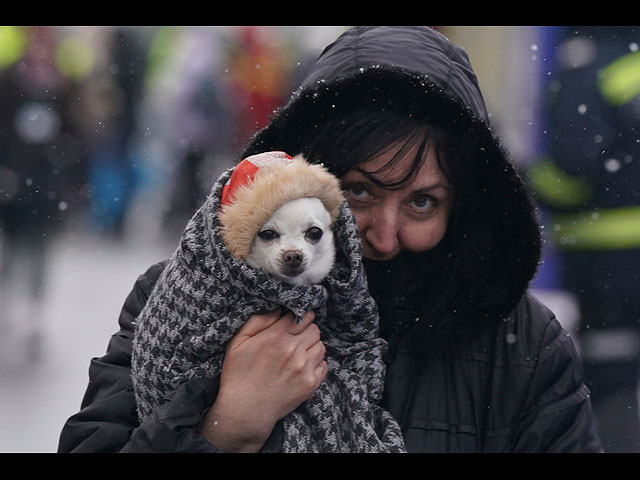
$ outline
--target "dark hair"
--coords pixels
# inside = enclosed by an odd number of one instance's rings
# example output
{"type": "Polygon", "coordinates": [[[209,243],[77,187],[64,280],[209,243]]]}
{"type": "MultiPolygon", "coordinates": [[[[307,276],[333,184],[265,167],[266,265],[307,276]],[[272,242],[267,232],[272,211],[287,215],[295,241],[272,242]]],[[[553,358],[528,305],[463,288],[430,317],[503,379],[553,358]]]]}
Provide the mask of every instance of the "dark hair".
{"type": "Polygon", "coordinates": [[[423,122],[419,122],[402,113],[386,109],[370,109],[372,110],[353,111],[343,116],[335,118],[316,129],[302,148],[302,152],[311,163],[323,163],[333,173],[339,177],[358,165],[388,151],[392,148],[400,147],[390,161],[376,172],[363,172],[372,181],[382,187],[392,189],[401,188],[415,177],[423,165],[425,160],[429,143],[436,140],[435,128],[423,122]],[[417,152],[408,171],[404,177],[392,183],[383,183],[375,175],[391,167],[411,149],[417,145],[417,152]]]}

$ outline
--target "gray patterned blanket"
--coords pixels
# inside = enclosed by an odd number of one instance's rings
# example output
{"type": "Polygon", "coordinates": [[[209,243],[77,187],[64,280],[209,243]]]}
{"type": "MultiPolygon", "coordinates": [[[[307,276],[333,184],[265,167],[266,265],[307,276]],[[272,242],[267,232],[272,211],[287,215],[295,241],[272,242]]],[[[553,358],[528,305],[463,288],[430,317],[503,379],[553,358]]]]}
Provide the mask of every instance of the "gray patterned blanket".
{"type": "Polygon", "coordinates": [[[220,374],[226,345],[250,315],[274,310],[279,307],[293,311],[298,318],[313,308],[326,347],[329,372],[313,396],[283,419],[285,452],[404,452],[404,444],[400,428],[391,415],[379,406],[384,386],[385,366],[382,356],[387,344],[378,337],[378,313],[376,305],[369,293],[361,257],[361,246],[353,215],[344,203],[335,227],[336,265],[321,285],[293,286],[279,281],[233,257],[222,240],[218,215],[222,188],[233,172],[229,170],[219,178],[206,201],[188,223],[179,243],[137,320],[132,357],[132,373],[139,415],[142,420],[157,406],[170,400],[178,386],[195,377],[214,377],[220,374]]]}

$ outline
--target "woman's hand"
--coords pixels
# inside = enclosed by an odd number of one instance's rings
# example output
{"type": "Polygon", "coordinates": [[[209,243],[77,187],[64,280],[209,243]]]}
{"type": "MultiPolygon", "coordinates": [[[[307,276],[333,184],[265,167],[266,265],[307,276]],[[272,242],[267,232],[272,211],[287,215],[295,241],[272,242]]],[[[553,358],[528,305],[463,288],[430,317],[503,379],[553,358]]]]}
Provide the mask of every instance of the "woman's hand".
{"type": "Polygon", "coordinates": [[[219,392],[216,400],[204,419],[202,433],[208,441],[223,451],[234,452],[257,452],[267,439],[276,423],[310,397],[326,376],[328,368],[325,358],[325,346],[320,340],[320,329],[313,323],[314,313],[309,311],[300,323],[296,324],[293,314],[289,313],[281,317],[279,310],[270,313],[252,315],[229,343],[222,369],[219,392]]]}

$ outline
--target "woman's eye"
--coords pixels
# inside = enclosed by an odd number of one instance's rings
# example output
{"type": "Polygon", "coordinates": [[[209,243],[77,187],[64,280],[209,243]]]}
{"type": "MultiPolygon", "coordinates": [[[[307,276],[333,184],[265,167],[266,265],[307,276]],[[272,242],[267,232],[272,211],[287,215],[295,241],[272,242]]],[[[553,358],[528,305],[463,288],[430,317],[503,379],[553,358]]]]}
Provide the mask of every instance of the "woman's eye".
{"type": "Polygon", "coordinates": [[[370,196],[364,185],[355,183],[357,184],[350,184],[345,186],[344,190],[352,197],[356,199],[364,200],[369,198],[370,196]]]}
{"type": "Polygon", "coordinates": [[[421,212],[426,212],[430,211],[435,208],[437,204],[436,200],[429,196],[422,196],[414,199],[412,203],[412,207],[421,212]]]}
{"type": "Polygon", "coordinates": [[[266,241],[274,240],[280,236],[276,231],[272,230],[263,230],[258,233],[258,237],[266,241]]]}
{"type": "Polygon", "coordinates": [[[320,228],[316,227],[312,227],[306,231],[305,235],[307,239],[313,242],[317,242],[318,241],[322,238],[323,232],[320,228]]]}

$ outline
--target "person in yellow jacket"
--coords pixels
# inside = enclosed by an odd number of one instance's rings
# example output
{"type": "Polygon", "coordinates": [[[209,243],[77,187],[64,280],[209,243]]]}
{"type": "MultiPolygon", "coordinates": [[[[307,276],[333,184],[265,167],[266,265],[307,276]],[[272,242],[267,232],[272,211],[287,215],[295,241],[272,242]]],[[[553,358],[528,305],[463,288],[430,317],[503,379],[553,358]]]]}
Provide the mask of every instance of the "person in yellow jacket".
{"type": "Polygon", "coordinates": [[[544,115],[548,156],[534,165],[530,172],[537,195],[550,214],[548,224],[554,250],[559,256],[562,288],[575,295],[580,309],[579,343],[604,449],[613,452],[640,452],[640,417],[637,388],[640,362],[640,174],[640,29],[624,27],[567,27],[556,30],[555,71],[547,85],[548,97],[544,115]]]}

